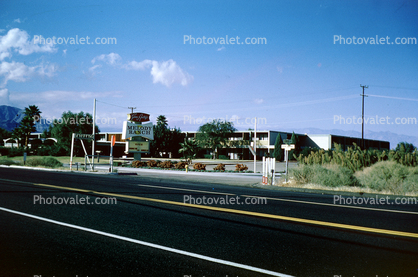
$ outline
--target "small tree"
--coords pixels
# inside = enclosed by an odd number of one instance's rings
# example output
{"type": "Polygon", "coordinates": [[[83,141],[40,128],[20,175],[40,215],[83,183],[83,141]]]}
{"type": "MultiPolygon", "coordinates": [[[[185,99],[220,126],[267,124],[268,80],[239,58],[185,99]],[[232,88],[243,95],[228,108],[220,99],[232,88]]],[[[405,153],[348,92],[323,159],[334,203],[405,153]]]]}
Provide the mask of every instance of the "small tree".
{"type": "Polygon", "coordinates": [[[283,141],[281,137],[281,134],[279,133],[276,138],[274,148],[273,154],[273,158],[276,158],[276,161],[282,161],[284,156],[284,153],[282,148],[281,147],[282,143],[283,145],[283,141]]]}
{"type": "Polygon", "coordinates": [[[39,121],[41,112],[38,108],[38,107],[34,105],[31,105],[25,109],[24,113],[25,115],[24,117],[20,123],[19,127],[15,128],[13,131],[12,137],[16,139],[21,141],[21,144],[24,144],[25,148],[27,148],[30,134],[36,131],[35,122],[39,121]]]}
{"type": "Polygon", "coordinates": [[[205,125],[200,126],[197,135],[197,142],[200,147],[211,149],[213,154],[213,158],[216,159],[216,154],[218,149],[226,146],[230,135],[237,130],[233,127],[233,123],[229,122],[225,122],[221,120],[213,120],[212,122],[204,124],[205,125]]]}
{"type": "Polygon", "coordinates": [[[395,149],[395,151],[403,153],[413,153],[415,149],[418,149],[411,143],[403,142],[399,142],[401,143],[398,143],[395,149]]]}
{"type": "Polygon", "coordinates": [[[199,147],[196,142],[195,139],[189,139],[191,140],[185,139],[186,140],[182,143],[180,143],[181,148],[179,149],[179,153],[183,153],[183,157],[187,160],[188,164],[191,164],[193,159],[196,157],[199,150],[199,147]]]}
{"type": "Polygon", "coordinates": [[[294,156],[294,155],[297,156],[299,152],[299,139],[297,135],[293,132],[290,140],[290,144],[294,144],[296,148],[290,151],[289,152],[289,160],[293,159],[297,159],[294,156]]]}

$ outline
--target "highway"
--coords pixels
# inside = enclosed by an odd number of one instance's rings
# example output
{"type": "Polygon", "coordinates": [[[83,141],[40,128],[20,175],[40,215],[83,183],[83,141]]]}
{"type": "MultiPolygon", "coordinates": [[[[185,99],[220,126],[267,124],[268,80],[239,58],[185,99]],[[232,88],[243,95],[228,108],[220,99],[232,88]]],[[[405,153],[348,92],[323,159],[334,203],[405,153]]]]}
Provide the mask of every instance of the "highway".
{"type": "Polygon", "coordinates": [[[107,276],[186,276],[199,277],[272,276],[393,277],[418,276],[418,204],[350,205],[333,205],[334,196],[330,194],[310,193],[255,188],[248,186],[231,186],[191,177],[178,179],[141,175],[114,175],[68,172],[58,172],[0,167],[0,276],[84,277],[107,276]]]}

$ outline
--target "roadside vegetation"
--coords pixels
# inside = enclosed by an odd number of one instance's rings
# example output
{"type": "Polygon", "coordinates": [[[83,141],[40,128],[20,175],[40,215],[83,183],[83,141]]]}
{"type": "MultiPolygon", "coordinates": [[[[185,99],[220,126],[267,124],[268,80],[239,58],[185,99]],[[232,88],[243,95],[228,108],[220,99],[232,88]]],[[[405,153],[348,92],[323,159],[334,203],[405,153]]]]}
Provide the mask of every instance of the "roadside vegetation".
{"type": "Polygon", "coordinates": [[[369,189],[377,192],[399,194],[414,194],[418,193],[418,151],[413,145],[406,143],[399,143],[395,150],[386,151],[370,150],[363,150],[359,147],[355,145],[344,152],[339,144],[335,144],[333,150],[327,151],[314,149],[309,153],[300,155],[295,157],[299,163],[298,167],[294,168],[290,171],[294,181],[299,184],[315,184],[330,188],[347,187],[357,187],[363,189],[369,189]]]}

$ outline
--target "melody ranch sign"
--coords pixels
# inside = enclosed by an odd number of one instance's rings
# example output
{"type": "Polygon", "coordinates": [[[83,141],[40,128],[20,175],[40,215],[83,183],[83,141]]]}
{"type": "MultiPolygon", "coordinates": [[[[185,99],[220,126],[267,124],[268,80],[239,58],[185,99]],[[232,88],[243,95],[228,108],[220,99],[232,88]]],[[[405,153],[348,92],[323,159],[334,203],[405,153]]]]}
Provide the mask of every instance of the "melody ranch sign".
{"type": "Polygon", "coordinates": [[[152,122],[144,124],[139,124],[131,122],[126,121],[125,120],[123,124],[122,139],[128,139],[128,138],[140,136],[152,140],[154,139],[153,130],[153,126],[152,122]]]}

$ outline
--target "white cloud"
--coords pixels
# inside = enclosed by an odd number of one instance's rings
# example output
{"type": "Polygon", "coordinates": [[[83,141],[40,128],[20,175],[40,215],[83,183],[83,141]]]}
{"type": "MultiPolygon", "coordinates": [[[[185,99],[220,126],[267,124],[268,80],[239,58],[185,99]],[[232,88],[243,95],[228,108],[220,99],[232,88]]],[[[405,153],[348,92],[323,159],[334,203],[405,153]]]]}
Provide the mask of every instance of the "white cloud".
{"type": "Polygon", "coordinates": [[[143,70],[153,65],[153,61],[149,60],[145,60],[140,62],[132,61],[125,65],[123,65],[123,69],[124,68],[128,70],[143,70]]]}
{"type": "Polygon", "coordinates": [[[188,73],[183,71],[176,63],[176,62],[170,59],[171,60],[165,61],[160,63],[154,60],[151,71],[151,75],[153,76],[153,83],[161,83],[169,87],[175,83],[180,83],[183,87],[187,85],[193,81],[193,76],[189,75],[188,73]]]}
{"type": "Polygon", "coordinates": [[[219,48],[218,47],[217,51],[222,51],[226,49],[225,46],[223,46],[219,48]]]}
{"type": "Polygon", "coordinates": [[[6,35],[0,37],[0,61],[8,57],[11,57],[13,50],[18,53],[22,55],[28,55],[37,52],[54,52],[57,50],[53,44],[45,44],[41,45],[37,44],[30,40],[27,32],[19,29],[20,28],[15,28],[8,31],[6,35]]]}
{"type": "Polygon", "coordinates": [[[262,99],[258,99],[258,98],[253,101],[257,104],[261,104],[265,101],[262,99]]]}
{"type": "Polygon", "coordinates": [[[67,53],[67,49],[64,49],[63,52],[63,56],[65,57],[67,53]]]}
{"type": "Polygon", "coordinates": [[[10,104],[9,103],[9,92],[7,88],[3,88],[5,89],[0,89],[0,103],[10,104]]]}
{"type": "Polygon", "coordinates": [[[280,74],[283,73],[283,67],[277,66],[277,70],[280,74]]]}
{"type": "Polygon", "coordinates": [[[8,81],[22,82],[26,82],[28,80],[32,77],[36,76],[45,77],[51,77],[55,75],[55,73],[58,69],[57,65],[51,64],[43,65],[43,64],[36,66],[30,67],[22,63],[18,62],[2,62],[0,65],[0,76],[4,76],[2,87],[6,85],[8,81]]]}
{"type": "Polygon", "coordinates": [[[21,23],[21,22],[20,18],[15,19],[13,22],[20,23],[21,23]]]}
{"type": "Polygon", "coordinates": [[[121,59],[120,55],[116,53],[111,53],[107,55],[103,54],[96,57],[91,61],[93,65],[96,61],[102,61],[108,63],[106,64],[114,65],[118,63],[121,59]]]}
{"type": "Polygon", "coordinates": [[[193,81],[193,76],[184,71],[178,66],[176,62],[171,59],[167,61],[160,62],[153,60],[146,60],[139,62],[134,61],[130,62],[122,67],[128,70],[144,70],[151,67],[151,74],[153,78],[153,83],[160,83],[170,88],[175,83],[185,86],[189,84],[193,81]]]}

